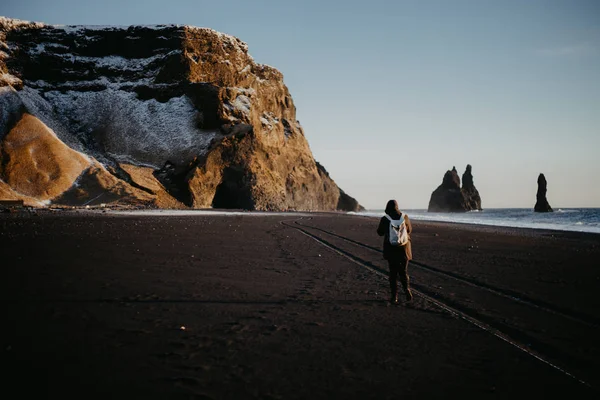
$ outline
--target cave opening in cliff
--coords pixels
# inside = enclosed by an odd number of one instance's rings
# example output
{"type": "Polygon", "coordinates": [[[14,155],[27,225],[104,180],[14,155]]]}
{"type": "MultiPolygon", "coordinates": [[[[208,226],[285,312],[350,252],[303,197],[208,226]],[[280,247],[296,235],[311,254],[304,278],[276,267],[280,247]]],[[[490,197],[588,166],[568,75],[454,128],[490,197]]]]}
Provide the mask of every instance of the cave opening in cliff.
{"type": "Polygon", "coordinates": [[[241,168],[228,167],[223,172],[223,176],[222,181],[216,189],[212,204],[212,208],[231,209],[245,209],[249,210],[254,209],[254,203],[251,195],[249,179],[241,168]]]}

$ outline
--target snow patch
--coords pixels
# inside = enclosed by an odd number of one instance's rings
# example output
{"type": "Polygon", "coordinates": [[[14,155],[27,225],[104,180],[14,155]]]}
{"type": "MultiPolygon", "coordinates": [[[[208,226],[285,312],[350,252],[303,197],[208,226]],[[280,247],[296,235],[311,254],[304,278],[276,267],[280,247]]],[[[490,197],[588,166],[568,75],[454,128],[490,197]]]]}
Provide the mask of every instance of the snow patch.
{"type": "Polygon", "coordinates": [[[33,55],[38,55],[45,52],[48,52],[47,48],[51,50],[56,49],[64,49],[68,51],[69,47],[58,43],[43,43],[41,44],[37,44],[37,46],[28,50],[27,51],[28,54],[33,55]]]}
{"type": "Polygon", "coordinates": [[[117,154],[108,152],[107,155],[112,159],[118,162],[118,163],[134,165],[140,167],[144,167],[154,169],[156,169],[156,165],[146,164],[128,155],[124,154],[117,154]]]}
{"type": "Polygon", "coordinates": [[[64,93],[57,91],[46,92],[44,96],[54,108],[61,124],[69,128],[70,132],[76,132],[80,139],[101,147],[105,154],[110,154],[118,161],[131,163],[135,165],[144,164],[157,169],[162,167],[167,160],[180,165],[187,163],[196,156],[205,152],[216,131],[207,131],[198,129],[195,124],[196,111],[190,100],[185,96],[171,98],[164,104],[153,99],[147,100],[139,100],[135,93],[107,89],[99,92],[88,92],[68,91],[64,93]]]}
{"type": "MultiPolygon", "coordinates": [[[[273,70],[277,71],[275,68],[270,66],[266,64],[256,64],[255,66],[256,70],[258,70],[262,72],[264,72],[264,70],[273,70]]],[[[267,82],[270,80],[268,79],[264,79],[255,74],[255,77],[256,81],[260,83],[267,82]]]]}
{"type": "Polygon", "coordinates": [[[38,91],[32,88],[26,86],[21,90],[16,92],[20,102],[30,114],[34,115],[53,131],[54,131],[61,141],[77,151],[83,152],[84,150],[81,144],[69,130],[62,124],[58,120],[51,104],[41,97],[38,91]]]}
{"type": "Polygon", "coordinates": [[[264,112],[262,116],[260,118],[261,123],[270,131],[279,123],[279,119],[271,112],[264,112]]]}
{"type": "Polygon", "coordinates": [[[133,85],[145,85],[154,88],[167,88],[174,85],[170,83],[158,83],[160,84],[153,83],[153,78],[142,78],[135,80],[125,80],[113,82],[103,75],[99,78],[94,80],[82,81],[70,81],[64,82],[58,85],[55,83],[48,83],[42,80],[32,81],[26,81],[26,84],[36,89],[51,90],[61,89],[62,90],[69,89],[80,90],[84,90],[86,86],[91,87],[96,87],[103,86],[108,89],[108,88],[117,90],[125,87],[129,87],[133,85]]]}
{"type": "MultiPolygon", "coordinates": [[[[70,53],[61,54],[53,53],[53,56],[58,57],[71,62],[81,62],[94,64],[94,68],[109,68],[117,70],[142,71],[150,64],[155,61],[176,54],[181,54],[181,50],[174,50],[165,54],[158,54],[154,56],[146,58],[127,58],[120,56],[111,55],[102,57],[84,56],[75,55],[70,53]]],[[[46,47],[52,47],[51,44],[46,45],[42,44],[38,44],[35,48],[31,49],[27,52],[31,55],[37,55],[46,52],[46,47]]]]}
{"type": "Polygon", "coordinates": [[[100,25],[62,25],[49,25],[55,29],[63,30],[67,33],[80,33],[84,31],[121,30],[125,31],[131,28],[147,29],[154,30],[162,30],[170,28],[181,28],[185,25],[171,24],[145,25],[100,25]]]}
{"type": "Polygon", "coordinates": [[[250,111],[251,103],[250,98],[244,95],[238,95],[232,104],[224,104],[225,108],[226,108],[230,111],[236,111],[240,113],[244,116],[248,118],[250,117],[250,111]]]}
{"type": "Polygon", "coordinates": [[[71,34],[75,33],[79,33],[86,30],[90,31],[109,30],[125,30],[129,27],[125,26],[111,25],[51,25],[53,28],[65,31],[67,33],[71,34]]]}
{"type": "Polygon", "coordinates": [[[234,105],[235,109],[241,112],[245,115],[249,115],[251,104],[250,98],[244,95],[238,95],[234,101],[233,105],[234,105]]]}
{"type": "Polygon", "coordinates": [[[39,44],[34,48],[32,48],[27,51],[30,55],[36,55],[45,52],[45,44],[39,44]]]}
{"type": "Polygon", "coordinates": [[[255,89],[251,88],[232,87],[228,87],[228,89],[230,89],[234,90],[238,93],[249,96],[255,95],[256,93],[255,89]]]}
{"type": "Polygon", "coordinates": [[[164,103],[153,100],[139,100],[135,93],[111,89],[98,92],[88,92],[68,91],[64,93],[54,90],[46,92],[43,96],[35,89],[27,86],[18,92],[9,87],[0,87],[0,127],[6,127],[8,123],[23,105],[29,113],[33,114],[51,129],[59,139],[73,149],[82,153],[87,153],[105,162],[104,154],[115,161],[157,169],[163,167],[166,160],[177,164],[186,164],[196,156],[203,155],[217,132],[197,128],[196,123],[197,110],[186,96],[176,97],[164,103]]]}
{"type": "Polygon", "coordinates": [[[0,87],[0,139],[2,139],[7,132],[5,131],[8,127],[8,124],[12,121],[14,117],[19,111],[22,105],[22,103],[16,91],[12,87],[8,86],[3,86],[5,87],[0,87]]]}
{"type": "Polygon", "coordinates": [[[151,63],[155,61],[174,54],[180,54],[181,50],[175,50],[165,54],[161,54],[142,59],[131,59],[119,56],[91,57],[76,56],[74,60],[86,62],[94,63],[96,67],[105,68],[109,68],[123,70],[141,71],[151,63]]]}

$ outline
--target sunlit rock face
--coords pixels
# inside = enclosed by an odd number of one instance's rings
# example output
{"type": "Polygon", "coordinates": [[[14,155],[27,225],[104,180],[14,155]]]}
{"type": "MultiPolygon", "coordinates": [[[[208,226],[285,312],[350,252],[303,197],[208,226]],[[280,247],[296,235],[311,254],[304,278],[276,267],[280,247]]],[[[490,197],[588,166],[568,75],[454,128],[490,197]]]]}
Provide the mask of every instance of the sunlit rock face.
{"type": "MultiPolygon", "coordinates": [[[[296,116],[294,104],[280,72],[271,67],[255,63],[242,40],[205,28],[168,25],[120,27],[86,26],[54,26],[0,18],[0,178],[4,193],[19,194],[51,204],[133,203],[160,207],[231,208],[285,210],[358,210],[362,206],[339,189],[323,168],[317,166],[296,116]],[[23,183],[15,184],[21,163],[16,157],[25,157],[25,152],[7,154],[7,148],[22,134],[46,144],[29,146],[38,150],[68,154],[54,159],[53,174],[41,171],[30,189],[23,192],[23,183]],[[53,179],[40,179],[45,173],[53,179]]],[[[35,176],[34,164],[30,162],[26,168],[35,176]]]]}
{"type": "Polygon", "coordinates": [[[24,112],[20,119],[6,135],[2,143],[3,157],[3,177],[5,182],[16,191],[25,195],[42,200],[51,199],[71,187],[80,174],[91,165],[91,160],[86,156],[71,149],[56,137],[53,132],[35,117],[24,112]]]}

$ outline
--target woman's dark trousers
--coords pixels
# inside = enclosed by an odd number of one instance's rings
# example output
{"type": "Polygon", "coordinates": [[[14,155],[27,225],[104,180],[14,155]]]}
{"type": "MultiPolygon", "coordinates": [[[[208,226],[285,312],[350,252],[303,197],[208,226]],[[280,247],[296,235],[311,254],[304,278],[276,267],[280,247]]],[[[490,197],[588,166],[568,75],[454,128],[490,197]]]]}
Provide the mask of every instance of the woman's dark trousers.
{"type": "Polygon", "coordinates": [[[409,261],[403,258],[388,260],[389,268],[389,280],[391,292],[392,301],[397,300],[398,292],[398,281],[399,279],[405,294],[409,297],[409,277],[407,271],[409,261]]]}

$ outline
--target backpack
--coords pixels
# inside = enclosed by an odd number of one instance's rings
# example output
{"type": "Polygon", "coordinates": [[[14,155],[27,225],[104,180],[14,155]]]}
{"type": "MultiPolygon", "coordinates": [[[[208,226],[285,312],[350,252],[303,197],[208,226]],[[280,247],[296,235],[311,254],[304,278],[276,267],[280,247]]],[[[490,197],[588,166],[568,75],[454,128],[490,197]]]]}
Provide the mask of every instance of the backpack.
{"type": "Polygon", "coordinates": [[[392,246],[405,246],[408,242],[409,238],[405,221],[403,213],[402,217],[398,220],[393,220],[389,215],[385,214],[385,217],[390,221],[389,228],[389,241],[392,246]]]}

